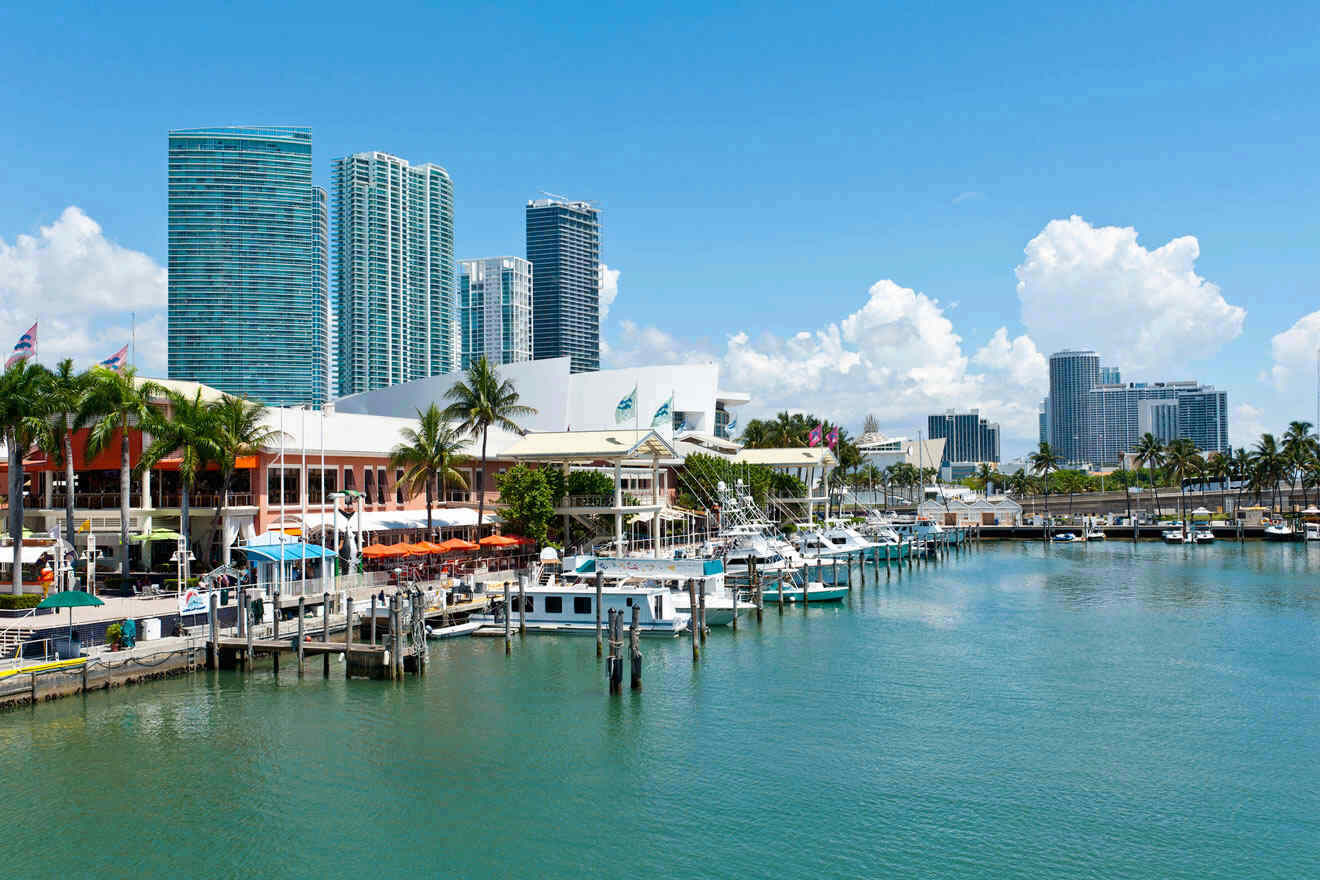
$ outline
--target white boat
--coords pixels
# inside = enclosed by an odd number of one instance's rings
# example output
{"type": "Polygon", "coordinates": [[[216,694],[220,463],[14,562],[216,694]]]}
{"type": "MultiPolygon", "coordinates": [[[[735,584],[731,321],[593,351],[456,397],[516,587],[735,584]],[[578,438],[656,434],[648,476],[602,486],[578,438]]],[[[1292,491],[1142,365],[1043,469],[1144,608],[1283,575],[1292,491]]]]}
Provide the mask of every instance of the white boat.
{"type": "Polygon", "coordinates": [[[795,545],[804,558],[813,559],[849,557],[854,554],[870,551],[878,545],[865,538],[853,528],[841,525],[836,525],[821,529],[805,528],[795,533],[794,538],[795,545]]]}
{"type": "Polygon", "coordinates": [[[1282,520],[1272,521],[1264,530],[1264,537],[1267,540],[1278,541],[1290,541],[1295,540],[1296,536],[1292,527],[1282,520]]]}
{"type": "Polygon", "coordinates": [[[1211,529],[1207,527],[1201,527],[1195,529],[1193,533],[1193,541],[1197,544],[1206,544],[1215,542],[1215,535],[1211,529]]]}
{"type": "Polygon", "coordinates": [[[754,604],[738,598],[737,591],[727,586],[724,563],[718,559],[695,558],[661,559],[638,557],[567,557],[563,562],[563,579],[566,584],[582,586],[594,595],[596,574],[601,574],[602,583],[619,590],[664,590],[678,614],[689,618],[693,610],[687,582],[696,581],[698,611],[704,593],[706,627],[731,625],[735,612],[754,609],[754,604]]]}
{"type": "Polygon", "coordinates": [[[1076,534],[1071,532],[1061,532],[1051,536],[1051,541],[1055,543],[1068,543],[1079,542],[1080,540],[1076,534]]]}
{"type": "MultiPolygon", "coordinates": [[[[595,585],[581,581],[574,583],[530,584],[522,594],[522,616],[530,633],[594,635],[596,622],[595,585]]],[[[670,591],[659,587],[644,589],[634,587],[603,584],[601,590],[601,613],[602,627],[608,619],[608,611],[612,609],[624,612],[625,628],[631,624],[633,607],[640,609],[639,627],[641,635],[652,637],[676,637],[689,626],[690,616],[679,610],[670,591]]],[[[504,607],[501,599],[490,613],[470,615],[469,622],[481,624],[486,631],[492,626],[502,629],[504,621],[504,607]]],[[[510,598],[509,619],[514,627],[518,626],[520,597],[516,594],[510,598]]]]}
{"type": "Polygon", "coordinates": [[[1320,541],[1320,522],[1309,522],[1305,524],[1305,541],[1320,541]]]}
{"type": "Polygon", "coordinates": [[[1186,534],[1180,525],[1174,528],[1166,530],[1162,533],[1162,538],[1166,544],[1181,544],[1192,543],[1192,537],[1186,534]]]}
{"type": "Polygon", "coordinates": [[[1086,532],[1086,540],[1091,541],[1105,541],[1106,535],[1102,527],[1092,526],[1086,532]]]}

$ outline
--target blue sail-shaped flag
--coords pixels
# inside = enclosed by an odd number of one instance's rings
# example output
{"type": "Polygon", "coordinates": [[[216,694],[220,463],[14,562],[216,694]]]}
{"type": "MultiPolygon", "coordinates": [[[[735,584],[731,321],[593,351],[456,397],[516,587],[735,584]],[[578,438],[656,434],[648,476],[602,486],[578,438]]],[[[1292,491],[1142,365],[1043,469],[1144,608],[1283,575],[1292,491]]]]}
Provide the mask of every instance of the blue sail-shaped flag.
{"type": "Polygon", "coordinates": [[[663,402],[657,410],[650,425],[654,428],[672,424],[672,417],[673,395],[672,392],[670,398],[663,402]]]}
{"type": "Polygon", "coordinates": [[[637,402],[637,387],[635,386],[631,393],[620,400],[616,407],[615,415],[617,424],[622,424],[627,421],[635,418],[637,402]]]}

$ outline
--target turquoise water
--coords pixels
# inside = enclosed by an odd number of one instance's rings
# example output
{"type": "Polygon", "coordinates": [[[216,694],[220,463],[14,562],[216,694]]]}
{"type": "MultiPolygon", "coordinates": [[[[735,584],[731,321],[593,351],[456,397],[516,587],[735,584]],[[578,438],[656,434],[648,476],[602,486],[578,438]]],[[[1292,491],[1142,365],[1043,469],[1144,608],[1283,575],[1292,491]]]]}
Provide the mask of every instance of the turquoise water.
{"type": "Polygon", "coordinates": [[[0,716],[0,775],[6,819],[5,875],[395,876],[408,869],[435,876],[910,877],[1320,877],[1320,548],[1261,544],[1184,547],[1116,542],[1083,546],[987,545],[934,565],[868,580],[845,606],[767,612],[762,626],[712,633],[695,668],[687,641],[646,641],[645,692],[610,699],[590,639],[530,637],[506,659],[499,639],[436,643],[432,676],[398,685],[294,675],[215,673],[101,693],[0,716]]]}

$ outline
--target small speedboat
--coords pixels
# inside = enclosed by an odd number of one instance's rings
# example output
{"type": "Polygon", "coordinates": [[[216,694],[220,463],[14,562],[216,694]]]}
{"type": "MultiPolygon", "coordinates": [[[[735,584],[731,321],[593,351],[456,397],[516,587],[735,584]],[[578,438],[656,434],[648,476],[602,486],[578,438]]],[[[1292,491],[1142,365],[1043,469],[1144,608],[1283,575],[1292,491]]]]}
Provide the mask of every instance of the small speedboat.
{"type": "Polygon", "coordinates": [[[1077,542],[1080,540],[1077,535],[1071,532],[1062,532],[1056,534],[1051,537],[1051,541],[1055,543],[1070,543],[1077,542]]]}
{"type": "Polygon", "coordinates": [[[1193,541],[1197,544],[1208,544],[1215,542],[1215,536],[1212,530],[1207,527],[1195,529],[1193,536],[1193,541]]]}
{"type": "Polygon", "coordinates": [[[1163,532],[1162,537],[1165,543],[1170,544],[1181,544],[1192,543],[1192,539],[1190,535],[1185,534],[1181,527],[1177,527],[1163,532]]]}
{"type": "MultiPolygon", "coordinates": [[[[850,590],[848,586],[828,585],[818,582],[812,581],[807,583],[805,592],[807,603],[837,602],[844,599],[850,590]]],[[[803,601],[804,590],[802,586],[790,583],[782,585],[784,601],[791,603],[803,601]]],[[[776,584],[764,584],[762,590],[762,604],[774,604],[778,602],[780,586],[776,584]]]]}
{"type": "Polygon", "coordinates": [[[1320,541],[1320,523],[1316,522],[1309,522],[1305,524],[1305,540],[1309,542],[1312,541],[1320,541]]]}
{"type": "Polygon", "coordinates": [[[1103,541],[1106,537],[1104,530],[1096,525],[1086,531],[1086,539],[1089,541],[1103,541]]]}
{"type": "Polygon", "coordinates": [[[1264,537],[1266,540],[1279,541],[1288,541],[1295,540],[1296,536],[1294,531],[1291,526],[1282,521],[1274,521],[1264,529],[1264,537]]]}

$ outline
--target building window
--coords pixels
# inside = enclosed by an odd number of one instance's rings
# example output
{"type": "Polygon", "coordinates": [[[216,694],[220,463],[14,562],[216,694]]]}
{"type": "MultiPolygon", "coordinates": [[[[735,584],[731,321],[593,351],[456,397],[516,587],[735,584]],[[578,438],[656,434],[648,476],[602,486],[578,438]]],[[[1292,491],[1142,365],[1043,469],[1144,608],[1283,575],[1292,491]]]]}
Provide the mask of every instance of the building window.
{"type": "Polygon", "coordinates": [[[396,503],[402,506],[405,502],[403,487],[403,479],[404,471],[400,469],[395,471],[395,489],[396,503]]]}
{"type": "Polygon", "coordinates": [[[344,468],[344,489],[347,491],[351,490],[356,492],[355,470],[350,466],[344,468]]]}
{"type": "Polygon", "coordinates": [[[363,500],[365,504],[374,504],[373,498],[375,486],[374,471],[371,467],[365,467],[363,471],[363,500]]]}
{"type": "Polygon", "coordinates": [[[562,613],[562,597],[558,596],[546,596],[544,603],[546,613],[553,613],[555,614],[562,613]]]}
{"type": "Polygon", "coordinates": [[[592,611],[592,597],[574,597],[574,614],[590,614],[592,611]]]}
{"type": "Polygon", "coordinates": [[[323,468],[309,468],[309,478],[308,493],[309,503],[321,503],[337,491],[338,475],[338,467],[329,467],[323,468]],[[322,492],[322,474],[324,474],[324,496],[322,492]]]}
{"type": "Polygon", "coordinates": [[[300,503],[299,486],[299,471],[294,468],[268,468],[267,506],[283,504],[292,504],[296,505],[300,503]],[[281,473],[283,473],[283,496],[281,500],[281,473]]]}
{"type": "Polygon", "coordinates": [[[377,469],[377,497],[378,503],[382,505],[386,503],[386,496],[388,478],[386,469],[382,467],[377,469]]]}

